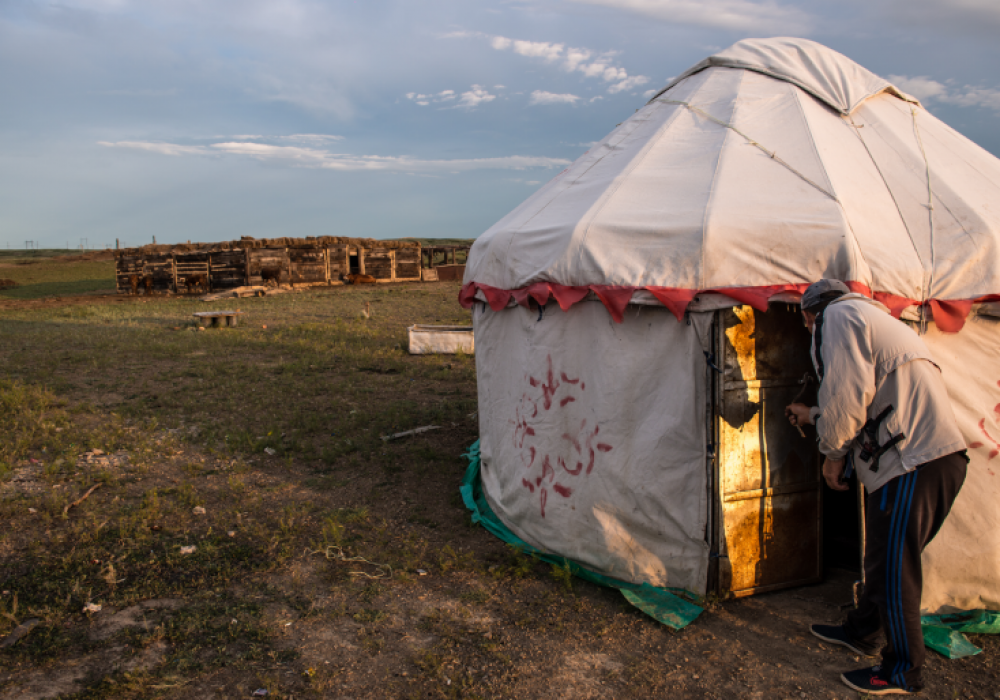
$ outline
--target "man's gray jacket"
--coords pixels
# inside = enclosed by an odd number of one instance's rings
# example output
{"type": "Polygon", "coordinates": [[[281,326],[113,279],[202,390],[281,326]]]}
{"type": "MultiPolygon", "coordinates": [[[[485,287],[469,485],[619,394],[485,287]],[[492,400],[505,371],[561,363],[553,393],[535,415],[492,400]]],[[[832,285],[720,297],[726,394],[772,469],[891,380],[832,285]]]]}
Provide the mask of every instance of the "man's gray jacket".
{"type": "Polygon", "coordinates": [[[891,479],[939,457],[966,449],[940,371],[920,337],[906,324],[893,318],[883,305],[860,294],[848,294],[830,303],[823,313],[822,325],[813,335],[812,359],[822,377],[817,406],[812,412],[817,428],[820,451],[829,458],[842,459],[852,450],[855,470],[869,492],[875,491],[891,479]],[[877,473],[871,469],[873,459],[865,460],[865,443],[882,445],[898,436],[903,436],[880,456],[877,473]],[[876,418],[891,406],[877,430],[877,441],[872,441],[864,432],[865,422],[876,418]],[[817,337],[821,344],[817,354],[817,337]]]}

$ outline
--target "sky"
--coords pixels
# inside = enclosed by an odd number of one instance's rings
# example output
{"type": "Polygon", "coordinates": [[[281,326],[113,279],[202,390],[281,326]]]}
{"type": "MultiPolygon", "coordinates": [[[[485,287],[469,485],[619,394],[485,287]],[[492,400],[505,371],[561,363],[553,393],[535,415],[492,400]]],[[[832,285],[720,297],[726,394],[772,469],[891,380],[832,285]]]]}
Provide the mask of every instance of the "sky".
{"type": "Polygon", "coordinates": [[[126,247],[158,242],[232,240],[242,236],[477,237],[629,116],[672,78],[706,57],[746,37],[800,36],[828,45],[919,98],[928,110],[987,150],[1000,157],[1000,3],[995,0],[518,0],[62,0],[58,2],[0,0],[0,248],[126,247]]]}

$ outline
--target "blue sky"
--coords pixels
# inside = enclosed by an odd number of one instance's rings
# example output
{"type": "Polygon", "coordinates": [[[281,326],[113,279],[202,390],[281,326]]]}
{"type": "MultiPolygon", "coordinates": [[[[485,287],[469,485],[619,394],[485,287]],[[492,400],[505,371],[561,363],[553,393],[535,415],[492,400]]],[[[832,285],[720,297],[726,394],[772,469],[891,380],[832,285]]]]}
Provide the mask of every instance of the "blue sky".
{"type": "Polygon", "coordinates": [[[645,103],[648,93],[701,59],[745,37],[804,36],[832,47],[919,97],[930,111],[994,154],[1000,156],[1000,3],[994,0],[843,0],[839,2],[727,0],[400,0],[64,0],[58,3],[0,0],[0,246],[78,247],[84,238],[91,247],[191,240],[214,241],[251,236],[476,237],[645,103]]]}

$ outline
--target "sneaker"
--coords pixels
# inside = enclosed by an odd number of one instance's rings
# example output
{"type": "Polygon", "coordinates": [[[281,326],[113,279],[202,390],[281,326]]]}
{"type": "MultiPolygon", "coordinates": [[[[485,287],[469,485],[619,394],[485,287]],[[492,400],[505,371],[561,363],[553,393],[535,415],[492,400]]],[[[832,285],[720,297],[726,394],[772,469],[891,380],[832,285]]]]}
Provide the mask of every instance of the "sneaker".
{"type": "Polygon", "coordinates": [[[901,687],[892,682],[882,670],[881,666],[877,665],[869,668],[846,672],[841,675],[842,681],[849,687],[859,692],[869,695],[909,694],[913,691],[901,687]]]}
{"type": "Polygon", "coordinates": [[[860,655],[867,656],[876,656],[879,647],[875,644],[854,639],[847,634],[842,625],[823,625],[815,624],[810,626],[810,630],[812,634],[822,640],[832,644],[843,646],[860,655]]]}

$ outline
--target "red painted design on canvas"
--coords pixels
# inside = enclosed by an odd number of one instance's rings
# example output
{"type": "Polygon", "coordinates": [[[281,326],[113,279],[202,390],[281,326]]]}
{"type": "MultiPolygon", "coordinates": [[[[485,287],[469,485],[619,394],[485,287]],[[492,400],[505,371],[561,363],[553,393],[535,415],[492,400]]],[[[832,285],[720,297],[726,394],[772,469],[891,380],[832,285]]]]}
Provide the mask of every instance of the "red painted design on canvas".
{"type": "MultiPolygon", "coordinates": [[[[979,431],[991,446],[987,457],[987,461],[991,461],[1000,454],[1000,442],[992,436],[986,427],[987,416],[984,416],[978,423],[979,431]]],[[[975,441],[968,445],[969,449],[978,449],[988,445],[981,441],[975,441]]],[[[1000,404],[996,404],[993,409],[996,420],[1000,420],[1000,404]]],[[[986,469],[993,476],[992,470],[986,469]]],[[[996,383],[1000,388],[1000,380],[996,383]]]]}
{"type": "Polygon", "coordinates": [[[584,394],[587,385],[582,379],[557,370],[550,355],[546,359],[546,371],[542,378],[526,375],[529,390],[524,392],[515,411],[513,438],[514,445],[520,452],[525,474],[521,481],[522,486],[533,495],[537,491],[541,516],[546,518],[546,509],[550,490],[562,498],[570,498],[575,488],[560,480],[572,477],[577,478],[591,474],[597,464],[598,453],[606,453],[614,449],[611,445],[597,440],[600,431],[599,424],[589,425],[587,419],[580,420],[578,428],[569,430],[561,435],[566,447],[562,454],[540,454],[533,443],[537,437],[534,420],[542,416],[545,421],[542,425],[565,425],[572,413],[560,415],[560,412],[573,411],[574,407],[584,405],[584,394]],[[534,469],[540,464],[540,473],[534,469]]]}
{"type": "MultiPolygon", "coordinates": [[[[985,427],[986,418],[982,418],[979,423],[978,426],[983,435],[995,446],[990,452],[988,456],[988,460],[994,459],[1000,452],[1000,443],[991,436],[987,431],[985,427]]],[[[984,444],[980,442],[976,442],[969,445],[972,448],[982,447],[984,444]]]]}

